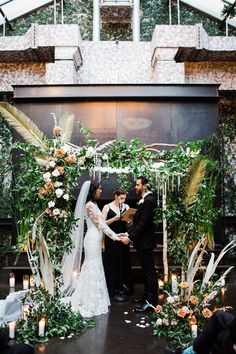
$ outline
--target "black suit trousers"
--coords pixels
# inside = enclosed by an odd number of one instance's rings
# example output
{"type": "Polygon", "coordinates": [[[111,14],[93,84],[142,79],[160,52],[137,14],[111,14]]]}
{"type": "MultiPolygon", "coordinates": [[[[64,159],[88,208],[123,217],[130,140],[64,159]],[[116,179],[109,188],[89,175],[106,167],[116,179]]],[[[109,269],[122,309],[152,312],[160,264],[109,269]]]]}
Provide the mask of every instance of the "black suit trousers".
{"type": "Polygon", "coordinates": [[[140,257],[140,262],[144,278],[144,298],[155,307],[157,305],[158,289],[158,284],[154,261],[153,249],[138,249],[139,259],[140,257]]]}
{"type": "Polygon", "coordinates": [[[234,318],[232,314],[222,311],[218,311],[212,315],[203,331],[194,341],[193,346],[194,351],[198,354],[235,354],[233,347],[233,342],[231,334],[228,327],[234,318]]]}

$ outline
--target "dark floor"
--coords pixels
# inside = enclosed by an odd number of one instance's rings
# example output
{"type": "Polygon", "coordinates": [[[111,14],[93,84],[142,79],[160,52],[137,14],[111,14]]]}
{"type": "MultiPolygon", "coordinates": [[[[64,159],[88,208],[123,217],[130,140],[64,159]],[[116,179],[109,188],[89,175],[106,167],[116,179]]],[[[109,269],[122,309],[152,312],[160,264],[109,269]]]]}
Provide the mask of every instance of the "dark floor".
{"type": "MultiPolygon", "coordinates": [[[[53,339],[43,345],[35,346],[35,354],[41,353],[52,354],[64,354],[69,353],[94,354],[92,353],[101,354],[143,354],[147,353],[154,354],[159,354],[163,353],[163,347],[166,343],[153,336],[151,326],[143,328],[138,326],[142,320],[149,324],[151,321],[151,315],[140,315],[132,313],[133,304],[129,301],[124,303],[113,302],[110,311],[107,315],[103,315],[96,317],[96,326],[91,329],[87,329],[83,334],[67,339],[53,339]],[[131,321],[129,324],[125,320],[131,321]]],[[[235,312],[236,306],[236,298],[235,294],[236,284],[236,271],[232,271],[229,277],[229,287],[226,293],[225,300],[225,306],[231,306],[235,308],[232,312],[235,312]]],[[[0,299],[5,298],[9,291],[8,284],[5,274],[0,275],[0,299]]],[[[141,284],[135,284],[136,296],[141,295],[142,289],[141,284]]]]}

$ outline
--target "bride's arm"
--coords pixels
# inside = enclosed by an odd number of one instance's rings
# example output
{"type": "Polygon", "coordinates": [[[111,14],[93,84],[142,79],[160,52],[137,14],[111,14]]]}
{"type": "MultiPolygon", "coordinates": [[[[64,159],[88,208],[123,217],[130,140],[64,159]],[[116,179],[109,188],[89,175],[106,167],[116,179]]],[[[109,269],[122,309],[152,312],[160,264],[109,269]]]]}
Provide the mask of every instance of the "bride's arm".
{"type": "Polygon", "coordinates": [[[109,228],[105,222],[101,217],[102,214],[99,213],[94,203],[90,202],[89,201],[86,205],[87,214],[88,216],[93,222],[97,227],[100,230],[107,236],[114,240],[115,241],[119,239],[117,235],[109,228]]]}

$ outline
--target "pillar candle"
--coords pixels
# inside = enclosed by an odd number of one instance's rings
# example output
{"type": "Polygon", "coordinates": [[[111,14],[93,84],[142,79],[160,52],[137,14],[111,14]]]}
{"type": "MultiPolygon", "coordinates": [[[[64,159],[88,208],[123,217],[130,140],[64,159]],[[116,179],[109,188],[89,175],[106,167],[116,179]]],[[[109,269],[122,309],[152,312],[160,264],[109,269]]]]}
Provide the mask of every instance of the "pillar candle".
{"type": "Polygon", "coordinates": [[[198,327],[196,324],[191,326],[192,337],[195,338],[197,337],[197,327],[198,327]]]}
{"type": "Polygon", "coordinates": [[[172,274],[171,278],[172,294],[178,294],[178,287],[177,276],[173,274],[172,274]]]}
{"type": "Polygon", "coordinates": [[[15,277],[14,273],[10,273],[9,280],[9,282],[10,288],[14,288],[15,286],[15,277]]]}
{"type": "Polygon", "coordinates": [[[38,333],[38,335],[43,337],[45,333],[45,325],[46,321],[43,317],[39,322],[38,333]]]}
{"type": "Polygon", "coordinates": [[[35,282],[34,275],[30,275],[30,287],[34,287],[35,286],[35,282]]]}
{"type": "Polygon", "coordinates": [[[164,282],[160,279],[158,279],[158,281],[159,289],[163,289],[164,285],[164,282]]]}
{"type": "Polygon", "coordinates": [[[16,323],[17,322],[13,321],[9,323],[9,337],[12,339],[16,338],[15,337],[15,331],[16,323]]]}
{"type": "Polygon", "coordinates": [[[28,275],[24,275],[23,278],[23,290],[27,290],[29,287],[29,276],[28,275]]]}

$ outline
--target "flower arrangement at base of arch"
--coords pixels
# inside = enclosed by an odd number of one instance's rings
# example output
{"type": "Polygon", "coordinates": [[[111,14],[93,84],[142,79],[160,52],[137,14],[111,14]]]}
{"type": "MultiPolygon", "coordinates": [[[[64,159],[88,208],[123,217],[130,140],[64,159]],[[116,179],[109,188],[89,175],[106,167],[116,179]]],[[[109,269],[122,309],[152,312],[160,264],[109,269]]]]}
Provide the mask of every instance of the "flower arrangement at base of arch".
{"type": "Polygon", "coordinates": [[[154,336],[165,337],[183,347],[187,347],[192,341],[197,332],[201,332],[207,321],[215,311],[222,310],[226,311],[231,308],[222,303],[225,290],[225,277],[233,267],[229,268],[220,276],[215,273],[217,267],[224,254],[236,246],[236,242],[232,241],[221,251],[217,259],[214,262],[214,253],[211,254],[210,260],[205,267],[202,261],[202,256],[205,251],[203,238],[196,246],[191,255],[187,275],[187,281],[183,281],[178,284],[178,288],[175,287],[174,293],[171,293],[171,286],[166,286],[167,290],[164,290],[165,294],[167,295],[163,304],[159,304],[155,307],[151,306],[154,310],[152,323],[154,336]]]}

